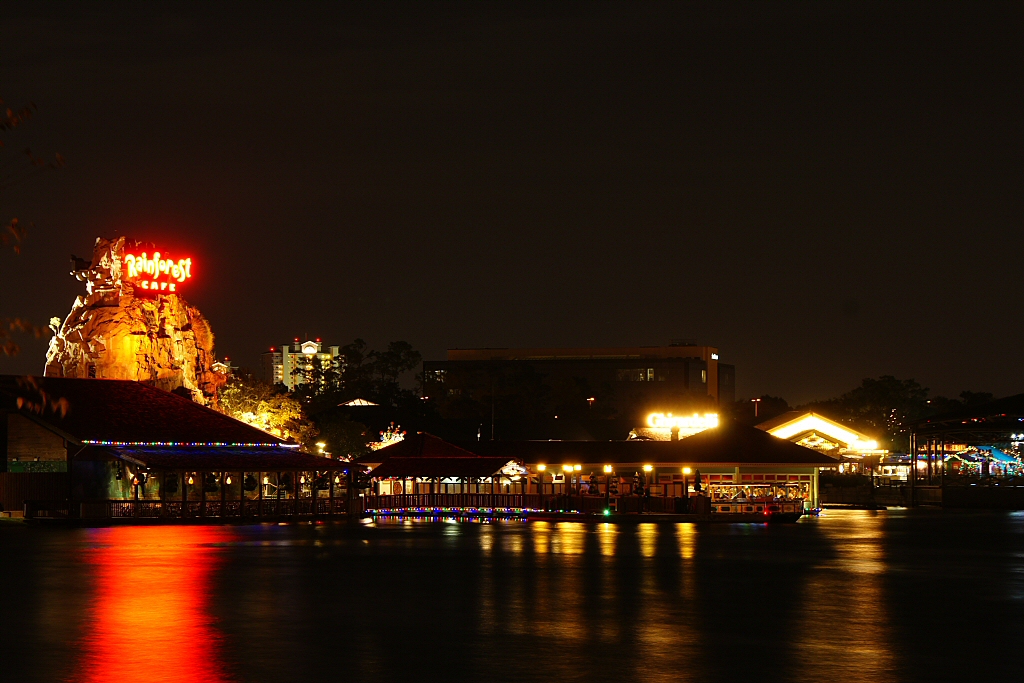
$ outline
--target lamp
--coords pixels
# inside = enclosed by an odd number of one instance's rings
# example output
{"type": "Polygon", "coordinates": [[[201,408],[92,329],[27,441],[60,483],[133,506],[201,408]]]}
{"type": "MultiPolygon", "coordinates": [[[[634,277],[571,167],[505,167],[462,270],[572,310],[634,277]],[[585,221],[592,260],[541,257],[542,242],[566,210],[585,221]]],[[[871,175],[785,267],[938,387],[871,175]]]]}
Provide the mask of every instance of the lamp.
{"type": "Polygon", "coordinates": [[[581,464],[577,464],[573,466],[573,469],[576,471],[581,471],[582,467],[582,465],[581,464]]]}
{"type": "Polygon", "coordinates": [[[645,464],[644,466],[643,464],[643,470],[645,473],[649,473],[653,470],[653,466],[649,464],[645,464]]]}
{"type": "Polygon", "coordinates": [[[546,464],[538,464],[536,469],[540,472],[542,472],[546,471],[546,464]]]}
{"type": "Polygon", "coordinates": [[[603,469],[604,473],[608,474],[612,473],[613,469],[614,468],[610,465],[605,465],[603,469]]]}
{"type": "Polygon", "coordinates": [[[227,485],[231,485],[232,481],[232,479],[230,475],[227,475],[225,479],[225,482],[227,485]]]}
{"type": "Polygon", "coordinates": [[[340,476],[338,475],[336,475],[334,479],[334,483],[337,485],[340,484],[340,476]]]}
{"type": "Polygon", "coordinates": [[[187,482],[189,485],[193,485],[194,484],[194,480],[192,475],[190,474],[187,480],[187,482]]]}
{"type": "Polygon", "coordinates": [[[682,470],[682,474],[687,475],[691,474],[692,471],[690,467],[683,467],[682,470]]]}

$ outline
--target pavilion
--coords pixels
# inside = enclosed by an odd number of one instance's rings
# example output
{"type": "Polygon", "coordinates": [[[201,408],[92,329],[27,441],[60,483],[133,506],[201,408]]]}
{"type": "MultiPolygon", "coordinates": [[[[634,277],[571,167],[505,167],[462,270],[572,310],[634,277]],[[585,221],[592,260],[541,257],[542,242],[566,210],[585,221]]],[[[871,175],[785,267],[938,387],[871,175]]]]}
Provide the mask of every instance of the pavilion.
{"type": "Polygon", "coordinates": [[[343,513],[345,496],[336,496],[350,474],[350,464],[298,451],[298,446],[179,396],[139,382],[116,380],[0,376],[0,481],[0,503],[7,512],[23,511],[27,516],[81,519],[257,519],[343,513]]]}
{"type": "MultiPolygon", "coordinates": [[[[369,475],[375,480],[374,494],[386,499],[389,491],[407,494],[469,493],[494,491],[500,495],[516,497],[522,507],[542,507],[554,497],[575,497],[623,510],[637,508],[636,497],[644,497],[647,510],[674,512],[680,507],[675,501],[698,494],[697,479],[700,475],[700,491],[709,495],[713,512],[756,512],[758,501],[783,499],[803,508],[818,507],[818,469],[836,465],[832,457],[728,420],[715,427],[678,441],[467,441],[450,443],[428,434],[419,433],[359,460],[358,464],[374,466],[369,475]]],[[[369,506],[385,507],[391,504],[416,505],[412,498],[403,502],[369,501],[369,506]]]]}
{"type": "Polygon", "coordinates": [[[788,440],[796,444],[822,452],[834,458],[833,467],[841,472],[866,473],[877,467],[889,451],[880,448],[877,440],[849,426],[835,421],[813,411],[789,411],[755,426],[760,429],[780,438],[788,440]]]}

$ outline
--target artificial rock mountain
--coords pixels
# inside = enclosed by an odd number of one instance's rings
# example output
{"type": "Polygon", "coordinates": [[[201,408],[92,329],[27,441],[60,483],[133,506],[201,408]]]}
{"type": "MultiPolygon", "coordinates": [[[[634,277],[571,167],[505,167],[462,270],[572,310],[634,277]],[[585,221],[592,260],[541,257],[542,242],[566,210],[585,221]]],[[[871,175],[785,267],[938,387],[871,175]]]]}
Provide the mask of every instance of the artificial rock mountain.
{"type": "Polygon", "coordinates": [[[224,374],[214,370],[214,336],[207,320],[176,292],[145,289],[158,280],[167,281],[169,273],[157,271],[141,277],[130,277],[124,256],[147,251],[157,257],[151,245],[143,245],[120,237],[112,240],[97,238],[91,262],[73,257],[75,277],[86,283],[86,296],[78,296],[63,324],[56,318],[50,322],[54,332],[47,354],[45,376],[61,377],[122,379],[144,382],[165,390],[189,394],[197,403],[208,404],[215,400],[217,388],[226,381],[224,374]]]}

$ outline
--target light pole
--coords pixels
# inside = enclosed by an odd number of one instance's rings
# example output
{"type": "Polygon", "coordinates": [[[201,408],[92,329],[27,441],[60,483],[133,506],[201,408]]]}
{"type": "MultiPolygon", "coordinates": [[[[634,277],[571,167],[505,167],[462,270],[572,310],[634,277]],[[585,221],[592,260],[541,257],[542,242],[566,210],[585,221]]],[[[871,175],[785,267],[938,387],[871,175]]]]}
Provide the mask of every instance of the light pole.
{"type": "Polygon", "coordinates": [[[763,400],[760,398],[754,398],[750,401],[754,403],[755,409],[755,417],[757,417],[759,412],[759,403],[763,400]]]}
{"type": "Polygon", "coordinates": [[[683,489],[684,511],[688,513],[689,509],[688,481],[688,477],[692,471],[690,467],[683,467],[681,471],[683,475],[683,489]]]}
{"type": "Polygon", "coordinates": [[[605,465],[603,469],[605,476],[605,510],[607,513],[610,509],[610,482],[613,469],[612,465],[605,465]]]}

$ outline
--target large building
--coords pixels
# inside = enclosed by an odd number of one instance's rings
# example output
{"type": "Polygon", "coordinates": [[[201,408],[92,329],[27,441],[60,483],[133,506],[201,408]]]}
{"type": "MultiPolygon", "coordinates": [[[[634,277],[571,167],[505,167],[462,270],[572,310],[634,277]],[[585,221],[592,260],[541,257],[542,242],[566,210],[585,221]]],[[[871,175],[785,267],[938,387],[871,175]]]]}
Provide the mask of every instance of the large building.
{"type": "Polygon", "coordinates": [[[681,410],[696,405],[709,407],[734,401],[735,392],[735,367],[720,362],[718,349],[710,346],[671,345],[660,347],[588,348],[555,349],[551,348],[521,348],[449,349],[446,361],[424,361],[424,392],[425,396],[449,399],[454,397],[488,395],[509,390],[499,385],[517,382],[525,386],[531,382],[548,395],[555,396],[567,388],[588,393],[579,400],[599,405],[605,415],[641,419],[651,412],[681,410]]]}
{"type": "Polygon", "coordinates": [[[319,365],[319,369],[339,371],[341,367],[340,346],[331,346],[324,352],[321,339],[301,341],[297,337],[292,344],[273,347],[262,355],[263,379],[271,384],[284,384],[289,391],[294,391],[297,386],[305,383],[308,375],[319,365]]]}

